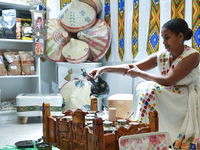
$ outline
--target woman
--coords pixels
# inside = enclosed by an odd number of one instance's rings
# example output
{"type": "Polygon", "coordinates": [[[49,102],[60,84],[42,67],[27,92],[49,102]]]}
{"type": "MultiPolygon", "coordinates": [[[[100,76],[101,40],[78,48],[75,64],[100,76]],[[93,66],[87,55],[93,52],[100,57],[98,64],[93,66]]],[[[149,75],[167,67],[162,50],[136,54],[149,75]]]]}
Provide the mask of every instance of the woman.
{"type": "Polygon", "coordinates": [[[148,123],[148,112],[155,109],[158,111],[159,119],[159,130],[167,130],[170,134],[174,142],[179,133],[184,133],[187,139],[192,136],[199,137],[199,131],[198,131],[200,123],[195,117],[200,113],[196,107],[196,102],[198,105],[198,96],[200,91],[200,87],[198,83],[199,78],[198,69],[199,59],[199,55],[198,51],[188,46],[184,45],[184,41],[191,39],[193,33],[191,29],[189,29],[187,23],[182,19],[176,18],[165,23],[162,28],[162,32],[163,42],[165,49],[159,51],[149,56],[145,59],[136,63],[132,64],[121,65],[115,66],[105,66],[91,70],[90,74],[96,78],[101,74],[105,72],[118,73],[129,76],[133,78],[140,77],[148,81],[146,81],[138,84],[134,95],[135,97],[133,101],[133,110],[135,113],[134,119],[139,121],[148,123]],[[161,75],[156,75],[145,72],[145,71],[153,68],[158,66],[161,75]]]}

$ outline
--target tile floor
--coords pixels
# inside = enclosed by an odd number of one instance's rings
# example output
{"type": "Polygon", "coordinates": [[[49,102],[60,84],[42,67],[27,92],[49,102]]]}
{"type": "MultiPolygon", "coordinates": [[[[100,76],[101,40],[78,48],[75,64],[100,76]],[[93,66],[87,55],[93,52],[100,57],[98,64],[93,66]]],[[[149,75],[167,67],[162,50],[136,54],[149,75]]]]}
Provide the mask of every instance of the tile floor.
{"type": "Polygon", "coordinates": [[[6,147],[6,145],[13,145],[16,143],[14,142],[25,140],[37,140],[42,137],[42,130],[43,126],[42,123],[42,119],[37,117],[29,117],[28,120],[27,124],[21,124],[22,120],[12,121],[2,121],[0,124],[0,150],[4,148],[2,147],[6,147]]]}

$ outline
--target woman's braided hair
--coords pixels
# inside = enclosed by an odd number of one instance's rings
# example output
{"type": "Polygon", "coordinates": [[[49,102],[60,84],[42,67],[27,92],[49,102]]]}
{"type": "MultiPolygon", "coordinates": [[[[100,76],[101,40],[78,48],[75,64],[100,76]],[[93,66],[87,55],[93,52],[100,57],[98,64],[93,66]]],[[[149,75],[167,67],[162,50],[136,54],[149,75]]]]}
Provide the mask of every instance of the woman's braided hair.
{"type": "Polygon", "coordinates": [[[170,30],[176,34],[177,36],[180,32],[181,33],[184,35],[184,41],[187,40],[191,39],[192,35],[193,37],[193,32],[189,27],[188,29],[188,25],[186,21],[180,18],[177,18],[170,20],[163,25],[163,28],[169,29],[170,30]]]}

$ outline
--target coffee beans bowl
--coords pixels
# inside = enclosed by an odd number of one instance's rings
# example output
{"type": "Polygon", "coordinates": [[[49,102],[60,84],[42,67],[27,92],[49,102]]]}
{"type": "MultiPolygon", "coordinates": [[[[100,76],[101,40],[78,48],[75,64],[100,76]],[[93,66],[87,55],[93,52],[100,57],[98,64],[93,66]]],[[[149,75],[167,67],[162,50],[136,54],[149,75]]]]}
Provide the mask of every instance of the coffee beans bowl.
{"type": "Polygon", "coordinates": [[[19,141],[14,144],[19,148],[33,148],[34,147],[32,141],[33,140],[26,140],[22,141],[19,141]]]}
{"type": "Polygon", "coordinates": [[[36,148],[39,150],[48,150],[49,147],[50,149],[51,143],[47,142],[43,142],[41,143],[36,144],[36,148]]]}

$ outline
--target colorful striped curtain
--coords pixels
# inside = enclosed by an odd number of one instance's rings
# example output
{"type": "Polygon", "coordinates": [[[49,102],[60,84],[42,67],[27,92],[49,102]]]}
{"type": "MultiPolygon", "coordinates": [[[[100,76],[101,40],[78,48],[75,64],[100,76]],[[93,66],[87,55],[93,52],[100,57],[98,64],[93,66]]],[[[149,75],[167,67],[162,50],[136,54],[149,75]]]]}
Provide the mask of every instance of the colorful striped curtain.
{"type": "Polygon", "coordinates": [[[71,3],[71,0],[60,0],[60,10],[68,4],[71,3]]]}
{"type": "MultiPolygon", "coordinates": [[[[110,20],[111,16],[110,11],[110,0],[105,0],[105,8],[104,15],[104,19],[109,26],[111,27],[111,23],[110,20]]],[[[107,62],[111,54],[111,46],[110,46],[106,54],[106,60],[107,62]]]]}
{"type": "Polygon", "coordinates": [[[192,29],[194,33],[192,40],[192,47],[199,51],[200,53],[200,1],[198,0],[192,0],[192,29]]]}
{"type": "Polygon", "coordinates": [[[124,55],[124,15],[125,5],[124,7],[125,0],[118,0],[118,50],[119,56],[121,61],[123,61],[124,55]]]}
{"type": "Polygon", "coordinates": [[[151,8],[150,13],[149,30],[148,35],[147,48],[147,52],[149,56],[151,54],[158,51],[159,47],[159,43],[160,27],[160,0],[151,0],[151,8]]]}
{"type": "Polygon", "coordinates": [[[184,19],[185,17],[185,0],[171,0],[171,19],[178,18],[184,19]]]}
{"type": "Polygon", "coordinates": [[[132,31],[132,49],[133,61],[136,56],[138,52],[138,37],[139,21],[139,0],[134,0],[133,3],[133,16],[132,31]]]}

